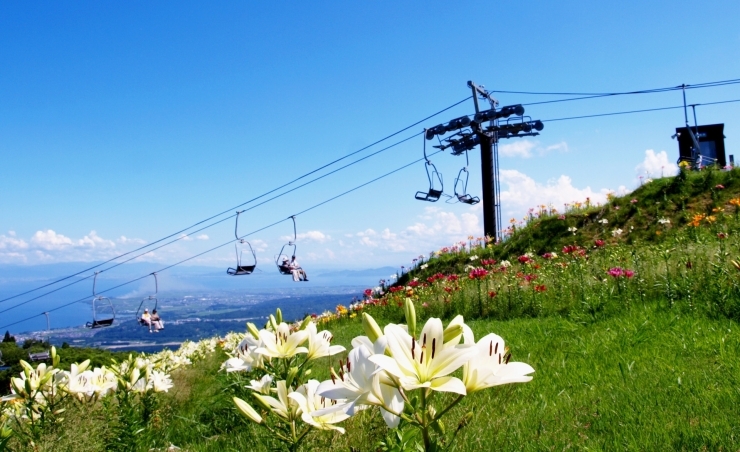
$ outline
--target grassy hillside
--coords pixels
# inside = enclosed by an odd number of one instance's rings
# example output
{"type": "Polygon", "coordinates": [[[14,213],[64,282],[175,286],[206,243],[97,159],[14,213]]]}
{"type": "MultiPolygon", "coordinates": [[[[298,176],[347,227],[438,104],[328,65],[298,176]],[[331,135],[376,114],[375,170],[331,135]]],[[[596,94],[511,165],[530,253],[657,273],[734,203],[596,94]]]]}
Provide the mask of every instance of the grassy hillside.
{"type": "MultiPolygon", "coordinates": [[[[364,303],[349,307],[337,306],[336,315],[319,317],[320,327],[331,330],[335,343],[351,349],[352,338],[364,334],[360,314],[369,312],[380,323],[405,323],[404,304],[408,298],[416,308],[419,326],[430,316],[449,320],[461,313],[477,338],[493,331],[504,338],[514,361],[526,362],[536,370],[530,383],[501,385],[466,397],[445,416],[447,445],[456,433],[455,450],[740,450],[740,393],[738,389],[740,338],[740,223],[737,212],[740,203],[740,172],[705,171],[652,181],[625,197],[611,199],[606,206],[573,205],[564,213],[544,209],[523,225],[517,225],[508,241],[495,245],[472,241],[447,247],[402,276],[398,283],[368,296],[364,303]]],[[[172,388],[166,393],[151,394],[142,426],[121,441],[121,417],[113,418],[121,399],[110,397],[97,404],[67,403],[64,420],[47,427],[35,443],[38,450],[166,450],[171,444],[188,451],[273,450],[282,447],[275,435],[249,421],[234,406],[233,395],[249,401],[265,419],[270,411],[260,407],[245,385],[263,376],[264,370],[227,373],[220,369],[234,338],[190,366],[172,370],[172,388]]],[[[401,435],[387,428],[376,408],[369,408],[341,423],[347,432],[311,431],[299,450],[359,451],[414,450],[412,442],[422,442],[408,423],[401,423],[401,435]]],[[[312,362],[310,379],[330,380],[329,368],[339,369],[346,352],[312,362]]],[[[444,406],[455,398],[451,393],[436,393],[434,400],[444,406]]],[[[13,437],[8,445],[20,450],[19,438],[13,437]]]]}

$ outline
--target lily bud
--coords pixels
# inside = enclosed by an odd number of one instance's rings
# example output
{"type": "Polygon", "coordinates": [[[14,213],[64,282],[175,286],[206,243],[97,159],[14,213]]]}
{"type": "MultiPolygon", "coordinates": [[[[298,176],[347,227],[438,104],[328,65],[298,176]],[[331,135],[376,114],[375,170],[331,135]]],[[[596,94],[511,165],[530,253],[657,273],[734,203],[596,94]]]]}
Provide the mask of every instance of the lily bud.
{"type": "Polygon", "coordinates": [[[463,329],[462,325],[458,324],[450,324],[444,331],[443,341],[446,343],[458,337],[463,333],[463,329]]]}
{"type": "Polygon", "coordinates": [[[273,332],[277,333],[278,329],[278,322],[277,322],[275,317],[271,314],[269,318],[269,321],[272,328],[273,332]]]}
{"type": "Polygon", "coordinates": [[[260,395],[256,393],[252,393],[253,396],[260,406],[261,406],[265,409],[270,410],[272,410],[272,408],[268,402],[260,395]]]}
{"type": "Polygon", "coordinates": [[[283,322],[282,312],[280,308],[277,308],[276,311],[276,317],[275,315],[278,324],[283,322]]]}
{"type": "Polygon", "coordinates": [[[246,416],[251,420],[258,424],[261,424],[263,420],[261,416],[246,402],[238,397],[234,397],[233,400],[239,410],[246,416]]]}
{"type": "Polygon", "coordinates": [[[370,340],[373,344],[383,333],[379,326],[372,316],[368,314],[363,312],[362,317],[362,325],[365,333],[370,340]]]}
{"type": "Polygon", "coordinates": [[[309,315],[303,320],[299,328],[299,330],[304,330],[312,321],[312,319],[310,315],[309,315]]]}
{"type": "Polygon", "coordinates": [[[416,315],[415,310],[412,299],[407,297],[405,300],[404,309],[409,334],[413,337],[417,336],[416,335],[416,315]]]}
{"type": "Polygon", "coordinates": [[[259,331],[256,326],[252,323],[251,322],[247,322],[247,330],[251,333],[254,338],[259,340],[259,331]]]}
{"type": "Polygon", "coordinates": [[[291,387],[293,381],[297,375],[299,368],[294,366],[289,369],[285,384],[286,384],[287,387],[291,387]]]}

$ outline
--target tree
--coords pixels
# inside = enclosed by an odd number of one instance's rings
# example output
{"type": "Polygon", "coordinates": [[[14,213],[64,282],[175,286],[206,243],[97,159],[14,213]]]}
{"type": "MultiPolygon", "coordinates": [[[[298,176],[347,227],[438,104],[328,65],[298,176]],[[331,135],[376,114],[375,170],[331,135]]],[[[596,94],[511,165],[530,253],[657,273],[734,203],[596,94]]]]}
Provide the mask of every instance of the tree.
{"type": "Polygon", "coordinates": [[[12,342],[15,343],[16,341],[15,337],[10,335],[9,331],[6,330],[6,332],[2,341],[4,343],[8,342],[12,342]]]}

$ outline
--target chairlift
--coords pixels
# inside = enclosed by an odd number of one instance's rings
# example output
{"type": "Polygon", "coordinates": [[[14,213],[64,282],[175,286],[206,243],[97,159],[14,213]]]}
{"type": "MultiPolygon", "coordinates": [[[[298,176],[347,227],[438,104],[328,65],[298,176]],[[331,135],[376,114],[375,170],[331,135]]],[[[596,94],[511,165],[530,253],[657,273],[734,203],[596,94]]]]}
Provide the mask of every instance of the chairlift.
{"type": "Polygon", "coordinates": [[[436,167],[428,158],[425,150],[426,144],[426,140],[424,140],[424,150],[425,168],[429,183],[429,188],[427,192],[419,191],[415,194],[415,199],[423,201],[435,202],[439,200],[443,192],[443,183],[441,174],[437,171],[436,167]]]}
{"type": "Polygon", "coordinates": [[[454,194],[458,201],[470,205],[474,205],[480,202],[480,198],[467,193],[467,189],[469,174],[467,167],[469,164],[468,155],[467,151],[465,152],[466,158],[466,166],[462,168],[454,182],[454,194]],[[458,192],[458,186],[460,189],[458,192]]]}
{"type": "MultiPolygon", "coordinates": [[[[52,358],[51,357],[50,350],[46,350],[42,352],[32,353],[28,354],[30,360],[35,362],[40,361],[46,361],[52,358]]],[[[46,317],[47,325],[46,333],[47,331],[47,344],[50,340],[50,320],[48,311],[43,313],[46,317]]],[[[43,337],[42,340],[43,343],[43,337]]]]}
{"type": "Polygon", "coordinates": [[[93,288],[92,310],[93,318],[93,322],[87,322],[85,326],[88,328],[94,329],[112,326],[115,319],[115,311],[112,303],[110,299],[104,296],[100,296],[96,295],[96,279],[99,272],[95,272],[93,288]],[[105,315],[101,315],[109,310],[111,314],[105,315]]]}
{"type": "Polygon", "coordinates": [[[158,282],[156,272],[150,273],[154,277],[155,283],[155,295],[150,295],[142,300],[137,310],[135,315],[135,319],[139,322],[140,325],[149,327],[151,329],[151,325],[143,321],[140,315],[141,309],[145,302],[149,302],[154,301],[154,306],[152,309],[152,311],[156,310],[158,306],[158,301],[157,297],[158,291],[158,282]]]}
{"type": "Polygon", "coordinates": [[[237,262],[236,268],[229,267],[227,270],[227,274],[234,276],[241,275],[247,275],[252,274],[256,267],[257,263],[256,255],[250,243],[246,240],[238,236],[238,219],[240,214],[245,211],[236,211],[235,238],[236,236],[235,250],[237,262]],[[254,259],[254,265],[242,265],[242,255],[247,246],[254,259]]]}
{"type": "Polygon", "coordinates": [[[291,262],[296,255],[297,245],[296,247],[297,235],[296,224],[295,220],[295,216],[288,217],[293,220],[294,237],[292,241],[289,241],[285,244],[282,247],[275,259],[275,263],[278,268],[280,274],[293,276],[293,270],[288,265],[284,265],[283,262],[291,262]],[[292,252],[289,257],[285,252],[287,247],[288,251],[292,246],[292,252]]]}

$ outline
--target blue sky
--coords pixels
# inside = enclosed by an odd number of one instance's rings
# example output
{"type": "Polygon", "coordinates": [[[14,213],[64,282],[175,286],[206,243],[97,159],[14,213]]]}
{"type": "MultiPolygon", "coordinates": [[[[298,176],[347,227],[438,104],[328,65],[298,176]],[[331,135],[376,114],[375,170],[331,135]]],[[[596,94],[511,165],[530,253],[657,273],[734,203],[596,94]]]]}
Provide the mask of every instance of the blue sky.
{"type": "MultiPolygon", "coordinates": [[[[98,261],[157,239],[260,194],[321,165],[356,150],[469,96],[466,80],[473,80],[493,90],[607,92],[654,88],[740,78],[740,5],[737,1],[571,2],[322,2],[252,4],[245,2],[124,2],[77,2],[34,3],[4,2],[0,7],[0,263],[29,265],[65,261],[98,261]]],[[[658,112],[547,123],[541,136],[501,144],[504,221],[536,205],[603,197],[606,190],[630,190],[639,183],[637,177],[670,166],[678,157],[672,129],[684,125],[681,109],[658,112]]],[[[300,259],[306,266],[363,268],[403,264],[417,255],[483,231],[480,207],[414,201],[413,194],[427,184],[422,163],[298,217],[300,259]]],[[[244,230],[261,228],[422,156],[422,140],[411,140],[353,167],[244,214],[244,230]]],[[[526,113],[539,120],[682,104],[680,92],[529,106],[526,113]]],[[[230,240],[234,223],[228,221],[142,258],[166,265],[230,240]]],[[[724,122],[728,154],[739,149],[738,103],[696,108],[700,124],[724,122]]],[[[263,262],[273,257],[293,229],[287,221],[250,237],[263,262]]],[[[689,104],[740,99],[740,84],[688,92],[689,104]]],[[[473,111],[471,100],[398,136],[404,138],[436,124],[473,111]]],[[[449,189],[464,160],[447,154],[434,157],[449,189]]],[[[229,266],[234,256],[227,246],[192,261],[198,265],[229,266]]],[[[543,101],[553,97],[496,93],[502,105],[543,101]]],[[[472,153],[470,191],[480,197],[479,157],[472,153]]]]}

